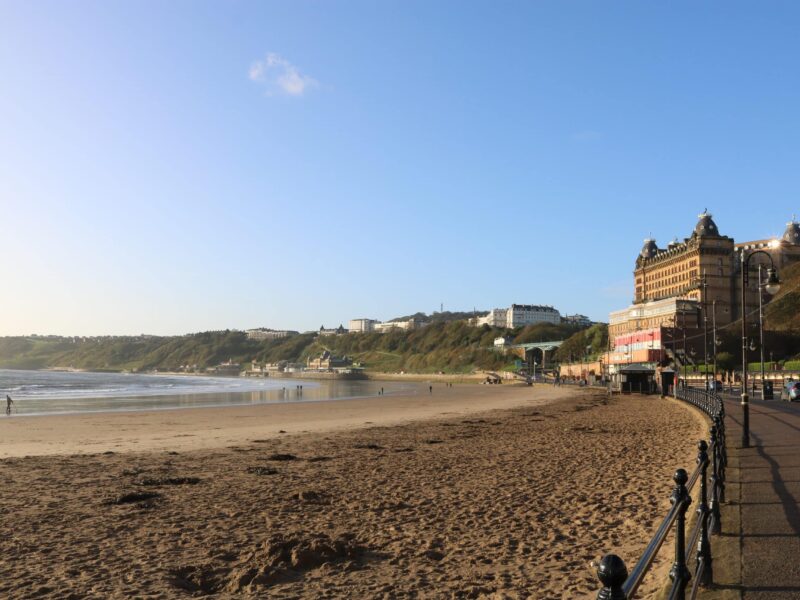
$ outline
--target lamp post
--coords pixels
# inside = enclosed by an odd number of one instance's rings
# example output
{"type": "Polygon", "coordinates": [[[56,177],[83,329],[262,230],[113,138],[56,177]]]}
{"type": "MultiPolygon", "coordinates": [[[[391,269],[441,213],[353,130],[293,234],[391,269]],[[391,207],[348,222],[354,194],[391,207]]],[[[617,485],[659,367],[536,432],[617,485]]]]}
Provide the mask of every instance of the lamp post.
{"type": "Polygon", "coordinates": [[[763,402],[765,399],[765,393],[764,388],[765,378],[764,355],[764,343],[763,320],[763,289],[764,285],[762,282],[762,266],[759,262],[758,269],[758,285],[759,307],[759,333],[760,355],[761,385],[762,397],[763,402]]]}
{"type": "Polygon", "coordinates": [[[716,391],[717,358],[717,349],[720,343],[717,338],[716,333],[716,300],[712,300],[712,340],[713,348],[712,346],[713,360],[713,374],[715,390],[716,391]]]}
{"type": "Polygon", "coordinates": [[[705,390],[709,391],[708,372],[708,320],[706,299],[707,297],[707,278],[704,270],[702,278],[702,307],[704,331],[704,374],[705,390]]]}
{"type": "Polygon", "coordinates": [[[749,399],[747,391],[747,350],[748,346],[747,339],[747,313],[746,304],[747,288],[749,281],[749,276],[748,272],[750,259],[757,254],[764,254],[770,260],[770,267],[767,271],[767,279],[763,289],[772,296],[780,290],[780,283],[774,266],[774,262],[770,254],[762,250],[757,250],[747,255],[743,247],[741,253],[741,299],[742,321],[742,384],[741,403],[743,414],[742,447],[747,449],[750,443],[749,426],[749,399]]]}
{"type": "Polygon", "coordinates": [[[684,317],[682,326],[683,336],[683,388],[687,387],[687,366],[688,358],[687,349],[686,328],[685,315],[684,317]]]}

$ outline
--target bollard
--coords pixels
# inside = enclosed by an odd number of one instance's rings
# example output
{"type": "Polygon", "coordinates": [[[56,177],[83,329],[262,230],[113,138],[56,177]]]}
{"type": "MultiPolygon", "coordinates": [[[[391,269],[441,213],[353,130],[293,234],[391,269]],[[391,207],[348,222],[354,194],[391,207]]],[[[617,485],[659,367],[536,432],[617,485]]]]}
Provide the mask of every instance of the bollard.
{"type": "Polygon", "coordinates": [[[704,566],[699,583],[703,586],[710,586],[713,580],[712,565],[712,559],[709,539],[708,522],[710,514],[709,508],[707,502],[707,472],[709,461],[709,457],[707,452],[708,446],[704,440],[698,441],[698,453],[697,462],[701,467],[699,504],[697,510],[698,517],[701,521],[700,530],[700,536],[698,540],[696,559],[698,566],[701,562],[704,566]]]}
{"type": "Polygon", "coordinates": [[[626,596],[622,587],[628,576],[627,568],[624,562],[619,556],[612,554],[608,554],[603,557],[597,566],[596,571],[598,577],[604,586],[597,595],[597,600],[626,600],[626,596]]]}
{"type": "Polygon", "coordinates": [[[673,479],[676,484],[670,497],[670,502],[678,508],[675,524],[675,546],[674,561],[669,574],[673,584],[670,599],[685,600],[685,589],[691,577],[686,565],[685,548],[685,514],[691,502],[691,498],[685,486],[688,479],[687,472],[683,469],[678,469],[675,473],[673,479]]]}

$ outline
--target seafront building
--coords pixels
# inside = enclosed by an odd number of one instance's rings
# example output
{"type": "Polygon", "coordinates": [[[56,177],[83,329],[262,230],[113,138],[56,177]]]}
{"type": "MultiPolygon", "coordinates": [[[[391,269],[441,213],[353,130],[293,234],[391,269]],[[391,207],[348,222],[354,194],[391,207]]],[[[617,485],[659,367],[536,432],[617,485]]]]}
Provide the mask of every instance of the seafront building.
{"type": "MultiPolygon", "coordinates": [[[[651,368],[654,372],[658,365],[673,362],[681,364],[703,358],[702,338],[700,334],[705,323],[721,327],[741,318],[741,278],[742,258],[757,250],[768,253],[779,270],[786,265],[800,260],[800,224],[793,219],[787,224],[782,238],[737,243],[730,237],[721,234],[711,215],[706,211],[701,214],[690,236],[681,241],[673,240],[664,248],[659,248],[655,240],[647,238],[635,262],[633,303],[628,308],[612,312],[609,319],[609,337],[612,348],[603,358],[611,373],[631,365],[651,368]],[[684,334],[689,341],[684,347],[684,334]]],[[[746,293],[747,306],[757,306],[759,290],[757,276],[752,276],[746,293]]],[[[769,260],[757,255],[751,262],[751,269],[756,261],[768,266],[769,260]]]]}
{"type": "Polygon", "coordinates": [[[347,357],[336,357],[326,350],[320,356],[313,358],[308,357],[307,364],[308,370],[325,371],[331,371],[338,368],[348,367],[352,365],[352,360],[347,357]]]}

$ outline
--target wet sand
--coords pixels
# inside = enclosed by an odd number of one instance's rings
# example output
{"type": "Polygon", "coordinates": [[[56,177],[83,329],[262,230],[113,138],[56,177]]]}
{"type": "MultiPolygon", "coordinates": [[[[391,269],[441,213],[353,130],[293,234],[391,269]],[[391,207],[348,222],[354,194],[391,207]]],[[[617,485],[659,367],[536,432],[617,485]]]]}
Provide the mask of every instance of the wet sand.
{"type": "Polygon", "coordinates": [[[184,597],[357,598],[593,598],[598,585],[588,563],[613,549],[632,565],[668,506],[669,478],[676,467],[693,465],[694,450],[689,440],[702,436],[703,421],[684,405],[654,397],[605,398],[603,394],[571,388],[461,386],[429,396],[280,406],[285,411],[307,411],[302,419],[256,407],[7,420],[0,429],[3,452],[19,455],[0,461],[3,502],[0,524],[0,598],[180,598],[184,597]],[[37,441],[26,443],[19,424],[47,419],[53,423],[36,425],[37,441]],[[23,450],[51,450],[57,455],[20,457],[23,450]],[[183,432],[202,438],[218,433],[210,442],[187,441],[183,432]],[[125,421],[130,431],[110,435],[125,421]]]}

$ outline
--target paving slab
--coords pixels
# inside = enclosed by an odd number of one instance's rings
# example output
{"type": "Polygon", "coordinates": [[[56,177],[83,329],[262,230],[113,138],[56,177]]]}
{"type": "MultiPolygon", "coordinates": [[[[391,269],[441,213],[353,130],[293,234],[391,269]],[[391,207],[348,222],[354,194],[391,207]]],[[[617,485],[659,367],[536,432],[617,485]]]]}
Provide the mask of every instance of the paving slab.
{"type": "Polygon", "coordinates": [[[738,401],[726,401],[729,454],[735,456],[736,467],[728,471],[727,489],[738,491],[728,499],[731,507],[738,506],[740,525],[740,583],[735,586],[745,600],[767,600],[800,599],[800,405],[770,401],[751,401],[750,406],[750,448],[741,448],[742,409],[738,401]]]}

